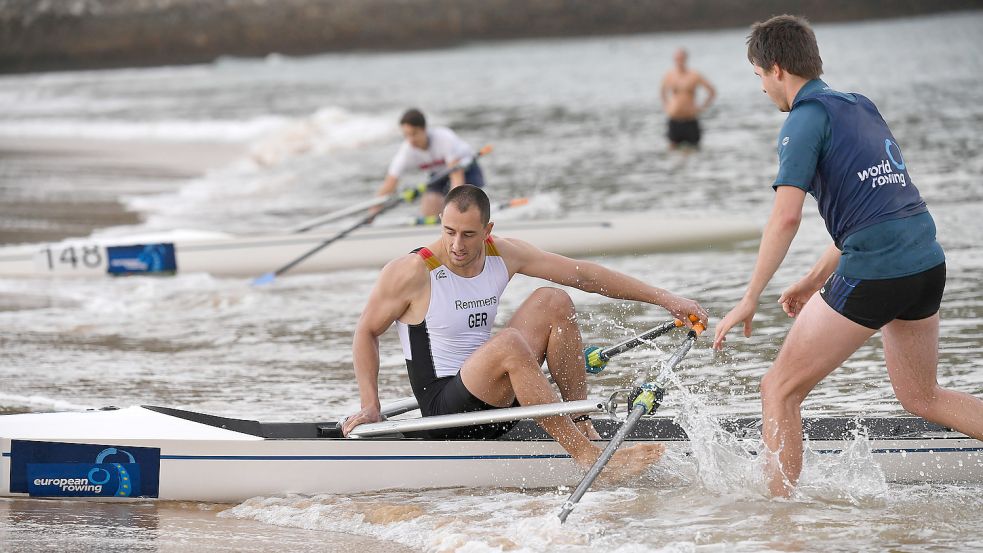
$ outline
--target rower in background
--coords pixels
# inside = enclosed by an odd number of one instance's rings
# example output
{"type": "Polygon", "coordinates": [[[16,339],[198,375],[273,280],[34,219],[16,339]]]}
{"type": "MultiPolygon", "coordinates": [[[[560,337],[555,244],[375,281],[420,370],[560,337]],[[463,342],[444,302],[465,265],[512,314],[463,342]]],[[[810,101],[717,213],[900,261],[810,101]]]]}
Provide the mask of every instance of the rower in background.
{"type": "MultiPolygon", "coordinates": [[[[381,421],[378,384],[379,364],[379,336],[396,323],[413,391],[424,417],[508,407],[545,404],[586,399],[587,389],[583,345],[573,304],[567,293],[557,288],[541,287],[522,303],[504,329],[491,336],[502,293],[513,275],[522,274],[614,298],[657,304],[688,324],[692,313],[705,325],[708,316],[700,304],[594,263],[551,254],[515,238],[493,238],[488,196],[478,187],[463,185],[449,191],[441,219],[442,230],[438,241],[387,263],[369,297],[353,336],[353,361],[363,408],[345,420],[342,430],[346,435],[357,425],[381,421]],[[559,390],[560,398],[540,369],[544,359],[559,390]]],[[[599,438],[588,416],[563,416],[545,417],[537,421],[585,470],[595,462],[602,450],[590,441],[599,438]]],[[[660,457],[664,447],[657,444],[643,444],[617,451],[609,464],[616,474],[638,474],[660,457]]],[[[493,439],[507,432],[514,422],[431,431],[431,438],[493,439]]]]}
{"type": "MultiPolygon", "coordinates": [[[[400,177],[409,169],[416,168],[433,176],[448,167],[452,167],[460,161],[475,157],[475,150],[450,129],[446,127],[436,126],[428,128],[424,114],[419,109],[409,109],[402,115],[399,124],[404,140],[391,162],[385,180],[376,195],[386,196],[395,192],[400,177]]],[[[452,172],[449,176],[430,183],[421,201],[421,216],[429,217],[438,215],[442,209],[444,195],[451,189],[466,183],[479,187],[484,187],[484,178],[480,167],[476,160],[465,170],[452,172]]]]}
{"type": "Polygon", "coordinates": [[[707,79],[687,66],[688,55],[685,49],[679,48],[674,55],[675,67],[666,73],[662,80],[660,94],[663,108],[668,118],[667,136],[672,150],[682,147],[698,148],[701,137],[701,130],[697,117],[710,106],[716,95],[715,89],[707,79]],[[696,99],[699,88],[705,88],[707,93],[702,105],[697,106],[696,99]]]}

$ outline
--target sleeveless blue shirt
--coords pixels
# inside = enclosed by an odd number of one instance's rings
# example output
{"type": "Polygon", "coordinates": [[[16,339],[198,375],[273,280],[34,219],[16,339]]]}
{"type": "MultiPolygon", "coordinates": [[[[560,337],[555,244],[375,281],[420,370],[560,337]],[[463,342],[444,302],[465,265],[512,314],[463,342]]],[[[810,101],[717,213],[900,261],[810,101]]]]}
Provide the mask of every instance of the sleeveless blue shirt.
{"type": "Polygon", "coordinates": [[[900,148],[883,118],[870,100],[860,94],[846,94],[832,90],[817,79],[806,84],[796,97],[780,139],[781,168],[774,186],[791,185],[804,189],[816,199],[828,231],[842,254],[837,273],[850,277],[867,279],[894,278],[918,273],[944,262],[944,253],[935,240],[935,225],[925,203],[910,178],[900,148]]]}

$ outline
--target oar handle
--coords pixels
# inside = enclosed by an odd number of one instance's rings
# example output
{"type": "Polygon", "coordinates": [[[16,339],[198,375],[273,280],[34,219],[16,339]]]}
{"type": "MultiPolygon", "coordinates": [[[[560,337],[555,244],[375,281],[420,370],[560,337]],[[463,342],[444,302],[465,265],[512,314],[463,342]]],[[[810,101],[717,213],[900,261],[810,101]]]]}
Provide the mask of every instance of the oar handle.
{"type": "Polygon", "coordinates": [[[605,348],[594,346],[587,347],[584,352],[585,360],[585,368],[588,373],[597,374],[604,369],[611,358],[634,348],[646,342],[685,324],[677,318],[663,323],[621,343],[605,348]]]}

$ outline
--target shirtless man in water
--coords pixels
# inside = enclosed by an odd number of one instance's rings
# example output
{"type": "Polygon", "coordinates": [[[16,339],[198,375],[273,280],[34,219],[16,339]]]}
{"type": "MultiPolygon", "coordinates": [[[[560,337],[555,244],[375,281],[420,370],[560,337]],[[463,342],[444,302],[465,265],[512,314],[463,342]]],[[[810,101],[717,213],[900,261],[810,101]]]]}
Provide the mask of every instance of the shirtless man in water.
{"type": "MultiPolygon", "coordinates": [[[[575,260],[541,250],[519,239],[492,237],[489,199],[480,188],[465,184],[450,190],[441,216],[441,237],[430,245],[396,259],[384,267],[357,324],[353,340],[353,362],[361,396],[361,410],[346,419],[341,430],[347,435],[355,426],[381,420],[378,388],[379,336],[396,323],[411,385],[424,417],[523,405],[534,405],[586,399],[587,387],[582,341],[573,304],[567,293],[554,287],[539,288],[525,300],[502,331],[491,335],[502,293],[514,274],[522,274],[618,299],[640,301],[660,306],[688,324],[690,313],[706,324],[707,312],[697,303],[591,262],[575,260]],[[540,368],[545,360],[559,391],[559,398],[540,368]]],[[[588,416],[549,416],[536,421],[586,470],[600,457],[601,449],[591,441],[599,438],[588,416]]],[[[643,444],[617,451],[605,471],[617,477],[637,474],[659,459],[664,449],[660,444],[643,444]]],[[[491,439],[508,432],[514,422],[430,431],[430,437],[438,439],[491,439]]]]}
{"type": "Polygon", "coordinates": [[[699,73],[687,67],[687,52],[681,48],[674,55],[675,67],[666,73],[661,83],[661,98],[664,110],[668,117],[668,137],[672,150],[684,145],[694,148],[698,147],[701,135],[697,116],[709,107],[716,95],[714,87],[699,73]],[[698,107],[696,101],[697,90],[703,86],[708,93],[702,105],[698,107]]]}

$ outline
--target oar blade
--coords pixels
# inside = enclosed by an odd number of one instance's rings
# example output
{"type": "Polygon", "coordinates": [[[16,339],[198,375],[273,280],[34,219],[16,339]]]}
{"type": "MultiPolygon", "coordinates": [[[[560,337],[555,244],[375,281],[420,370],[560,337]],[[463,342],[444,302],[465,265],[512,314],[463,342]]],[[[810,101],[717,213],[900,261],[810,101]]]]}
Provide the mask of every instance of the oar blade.
{"type": "Polygon", "coordinates": [[[271,284],[275,281],[276,277],[276,272],[268,272],[254,279],[252,283],[253,286],[263,286],[271,284]]]}

